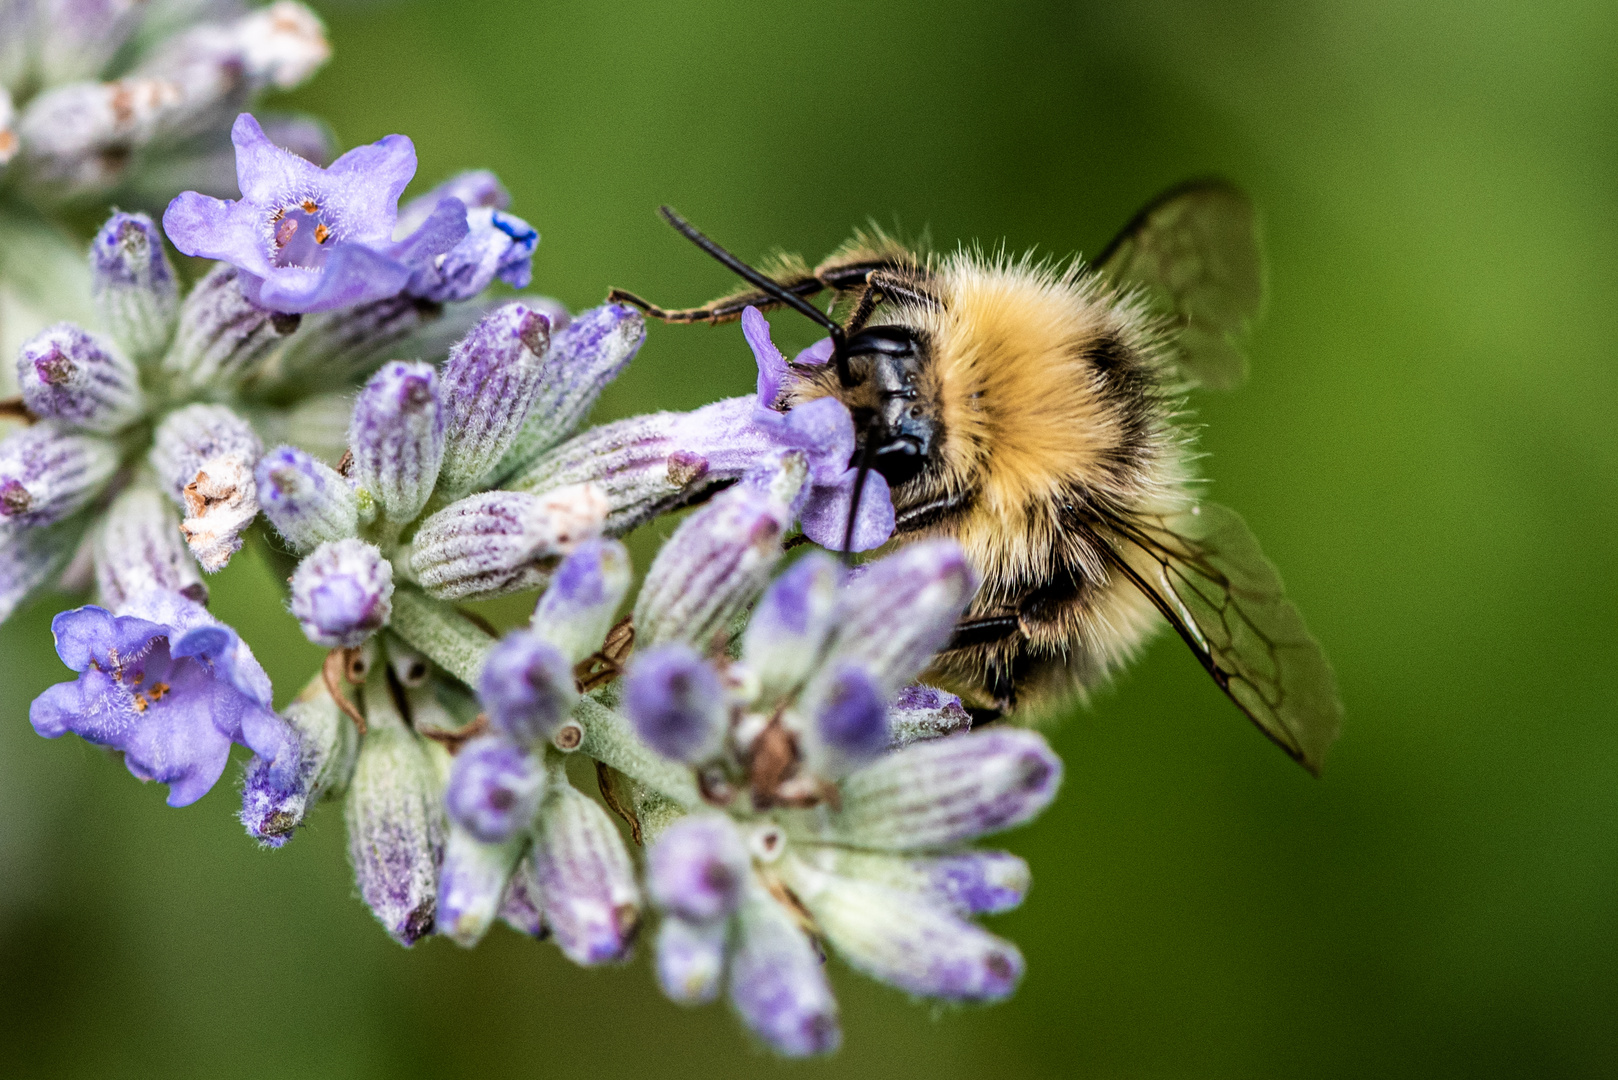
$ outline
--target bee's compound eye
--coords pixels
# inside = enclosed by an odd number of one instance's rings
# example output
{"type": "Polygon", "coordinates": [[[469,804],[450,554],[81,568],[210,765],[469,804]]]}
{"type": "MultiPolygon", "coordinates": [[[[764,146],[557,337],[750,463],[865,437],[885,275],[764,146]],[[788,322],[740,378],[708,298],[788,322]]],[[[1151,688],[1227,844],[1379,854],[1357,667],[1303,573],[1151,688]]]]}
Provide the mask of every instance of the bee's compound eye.
{"type": "Polygon", "coordinates": [[[872,468],[883,476],[891,487],[896,487],[915,477],[921,471],[924,461],[924,453],[919,440],[908,436],[901,436],[878,446],[873,456],[872,468]]]}

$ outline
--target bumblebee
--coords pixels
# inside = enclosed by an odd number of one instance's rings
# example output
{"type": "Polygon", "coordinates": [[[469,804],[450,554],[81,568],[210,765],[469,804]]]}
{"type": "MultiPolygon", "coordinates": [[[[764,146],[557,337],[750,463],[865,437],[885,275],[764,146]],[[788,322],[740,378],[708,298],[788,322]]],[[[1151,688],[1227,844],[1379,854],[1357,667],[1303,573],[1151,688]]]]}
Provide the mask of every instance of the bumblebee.
{"type": "Polygon", "coordinates": [[[795,309],[825,327],[832,341],[831,362],[792,364],[784,408],[831,395],[850,409],[857,432],[855,508],[869,471],[885,478],[896,513],[895,543],[942,536],[957,540],[982,576],[982,588],[924,680],[956,691],[981,719],[1082,693],[1106,680],[1167,622],[1224,692],[1286,753],[1316,774],[1340,726],[1341,710],[1332,670],[1251,533],[1235,512],[1197,499],[1191,440],[1181,419],[1188,390],[1234,388],[1247,374],[1242,342],[1262,303],[1262,262],[1253,207],[1239,190],[1217,179],[1181,185],[1144,207],[1094,261],[1056,264],[962,249],[941,256],[918,253],[879,232],[862,232],[814,268],[790,255],[754,270],[665,207],[662,213],[675,228],[742,277],[748,287],[695,309],[669,310],[617,289],[610,295],[668,323],[721,323],[739,318],[746,307],[795,309]],[[823,292],[832,298],[825,312],[808,301],[823,292]]]}

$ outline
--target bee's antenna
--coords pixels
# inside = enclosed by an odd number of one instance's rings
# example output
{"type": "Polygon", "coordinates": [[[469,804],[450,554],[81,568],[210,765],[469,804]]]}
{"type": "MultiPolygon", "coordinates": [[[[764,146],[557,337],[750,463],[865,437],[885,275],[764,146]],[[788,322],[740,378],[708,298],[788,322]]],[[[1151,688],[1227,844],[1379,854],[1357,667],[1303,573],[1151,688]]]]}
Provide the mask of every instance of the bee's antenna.
{"type": "Polygon", "coordinates": [[[864,435],[864,445],[857,469],[848,517],[846,522],[842,550],[842,559],[845,566],[852,565],[853,557],[852,544],[857,521],[857,516],[864,488],[871,468],[874,446],[873,438],[878,422],[874,419],[866,427],[864,435]]]}
{"type": "Polygon", "coordinates": [[[847,359],[845,334],[842,326],[808,302],[742,261],[704,235],[668,205],[659,208],[661,214],[677,231],[751,285],[809,318],[827,330],[833,341],[833,359],[840,382],[845,388],[852,386],[853,382],[847,359]]]}

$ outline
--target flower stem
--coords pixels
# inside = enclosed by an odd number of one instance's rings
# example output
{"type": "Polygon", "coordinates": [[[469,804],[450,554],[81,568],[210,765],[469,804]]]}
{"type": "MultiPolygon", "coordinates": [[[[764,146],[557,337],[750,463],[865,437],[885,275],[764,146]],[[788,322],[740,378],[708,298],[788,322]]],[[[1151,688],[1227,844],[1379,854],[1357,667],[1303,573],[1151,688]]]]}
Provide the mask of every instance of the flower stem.
{"type": "Polygon", "coordinates": [[[390,628],[412,646],[427,656],[449,673],[474,688],[494,641],[486,632],[447,603],[427,596],[413,587],[401,586],[394,593],[390,628]]]}
{"type": "Polygon", "coordinates": [[[583,726],[585,734],[580,751],[622,773],[633,781],[650,788],[667,799],[685,808],[695,807],[702,801],[690,769],[660,757],[643,743],[624,718],[589,697],[583,697],[573,709],[572,716],[583,726]]]}

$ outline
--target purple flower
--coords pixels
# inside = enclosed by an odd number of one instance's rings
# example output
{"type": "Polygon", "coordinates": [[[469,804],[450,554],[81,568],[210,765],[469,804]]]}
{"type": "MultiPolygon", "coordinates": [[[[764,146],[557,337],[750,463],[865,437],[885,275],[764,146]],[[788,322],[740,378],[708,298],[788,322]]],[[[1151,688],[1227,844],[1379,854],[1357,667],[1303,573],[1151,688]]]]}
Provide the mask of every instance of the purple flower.
{"type": "Polygon", "coordinates": [[[572,663],[552,644],[531,629],[519,629],[507,635],[491,650],[479,680],[479,695],[494,729],[523,744],[549,738],[566,719],[577,698],[572,663]]]}
{"type": "Polygon", "coordinates": [[[882,689],[862,666],[844,662],[829,676],[813,704],[816,734],[822,743],[847,760],[856,761],[872,758],[886,750],[891,742],[887,705],[882,689]]]}
{"type": "Polygon", "coordinates": [[[543,792],[545,777],[542,766],[536,759],[502,736],[492,735],[478,738],[463,748],[455,759],[445,797],[447,813],[452,821],[485,844],[498,844],[510,839],[531,823],[543,792]]]}
{"type": "Polygon", "coordinates": [[[120,750],[132,775],[170,785],[169,806],[185,806],[204,796],[224,770],[232,741],[247,746],[267,761],[296,752],[296,740],[272,710],[270,682],[248,647],[232,629],[214,619],[199,605],[175,593],[153,591],[124,606],[119,616],[93,605],[58,614],[51,624],[59,655],[70,668],[81,673],[76,681],[56,684],[34,700],[30,720],[38,733],[52,739],[70,731],[90,742],[120,750]]]}
{"type": "Polygon", "coordinates": [[[624,684],[623,708],[643,740],[659,753],[671,759],[694,763],[710,759],[721,749],[726,723],[726,707],[720,677],[696,650],[683,642],[670,642],[647,649],[634,657],[624,684]]]}
{"type": "Polygon", "coordinates": [[[733,914],[739,905],[752,868],[747,846],[736,825],[729,818],[716,814],[700,814],[681,818],[660,834],[647,853],[646,884],[653,901],[664,911],[693,923],[711,922],[733,914]]]}
{"type": "Polygon", "coordinates": [[[347,152],[326,170],[272,144],[251,114],[242,113],[232,130],[241,200],[218,200],[193,191],[180,194],[164,214],[164,227],[175,246],[188,255],[225,260],[243,272],[243,291],[249,300],[266,308],[289,313],[318,312],[380,299],[402,291],[417,267],[444,253],[466,236],[465,208],[458,200],[444,200],[414,235],[396,243],[392,239],[399,196],[417,169],[412,141],[398,134],[347,152]]]}
{"type": "Polygon", "coordinates": [[[301,561],[291,579],[291,610],[310,641],[326,647],[356,647],[388,622],[391,615],[393,589],[392,566],[376,546],[353,537],[323,543],[301,561]]]}

